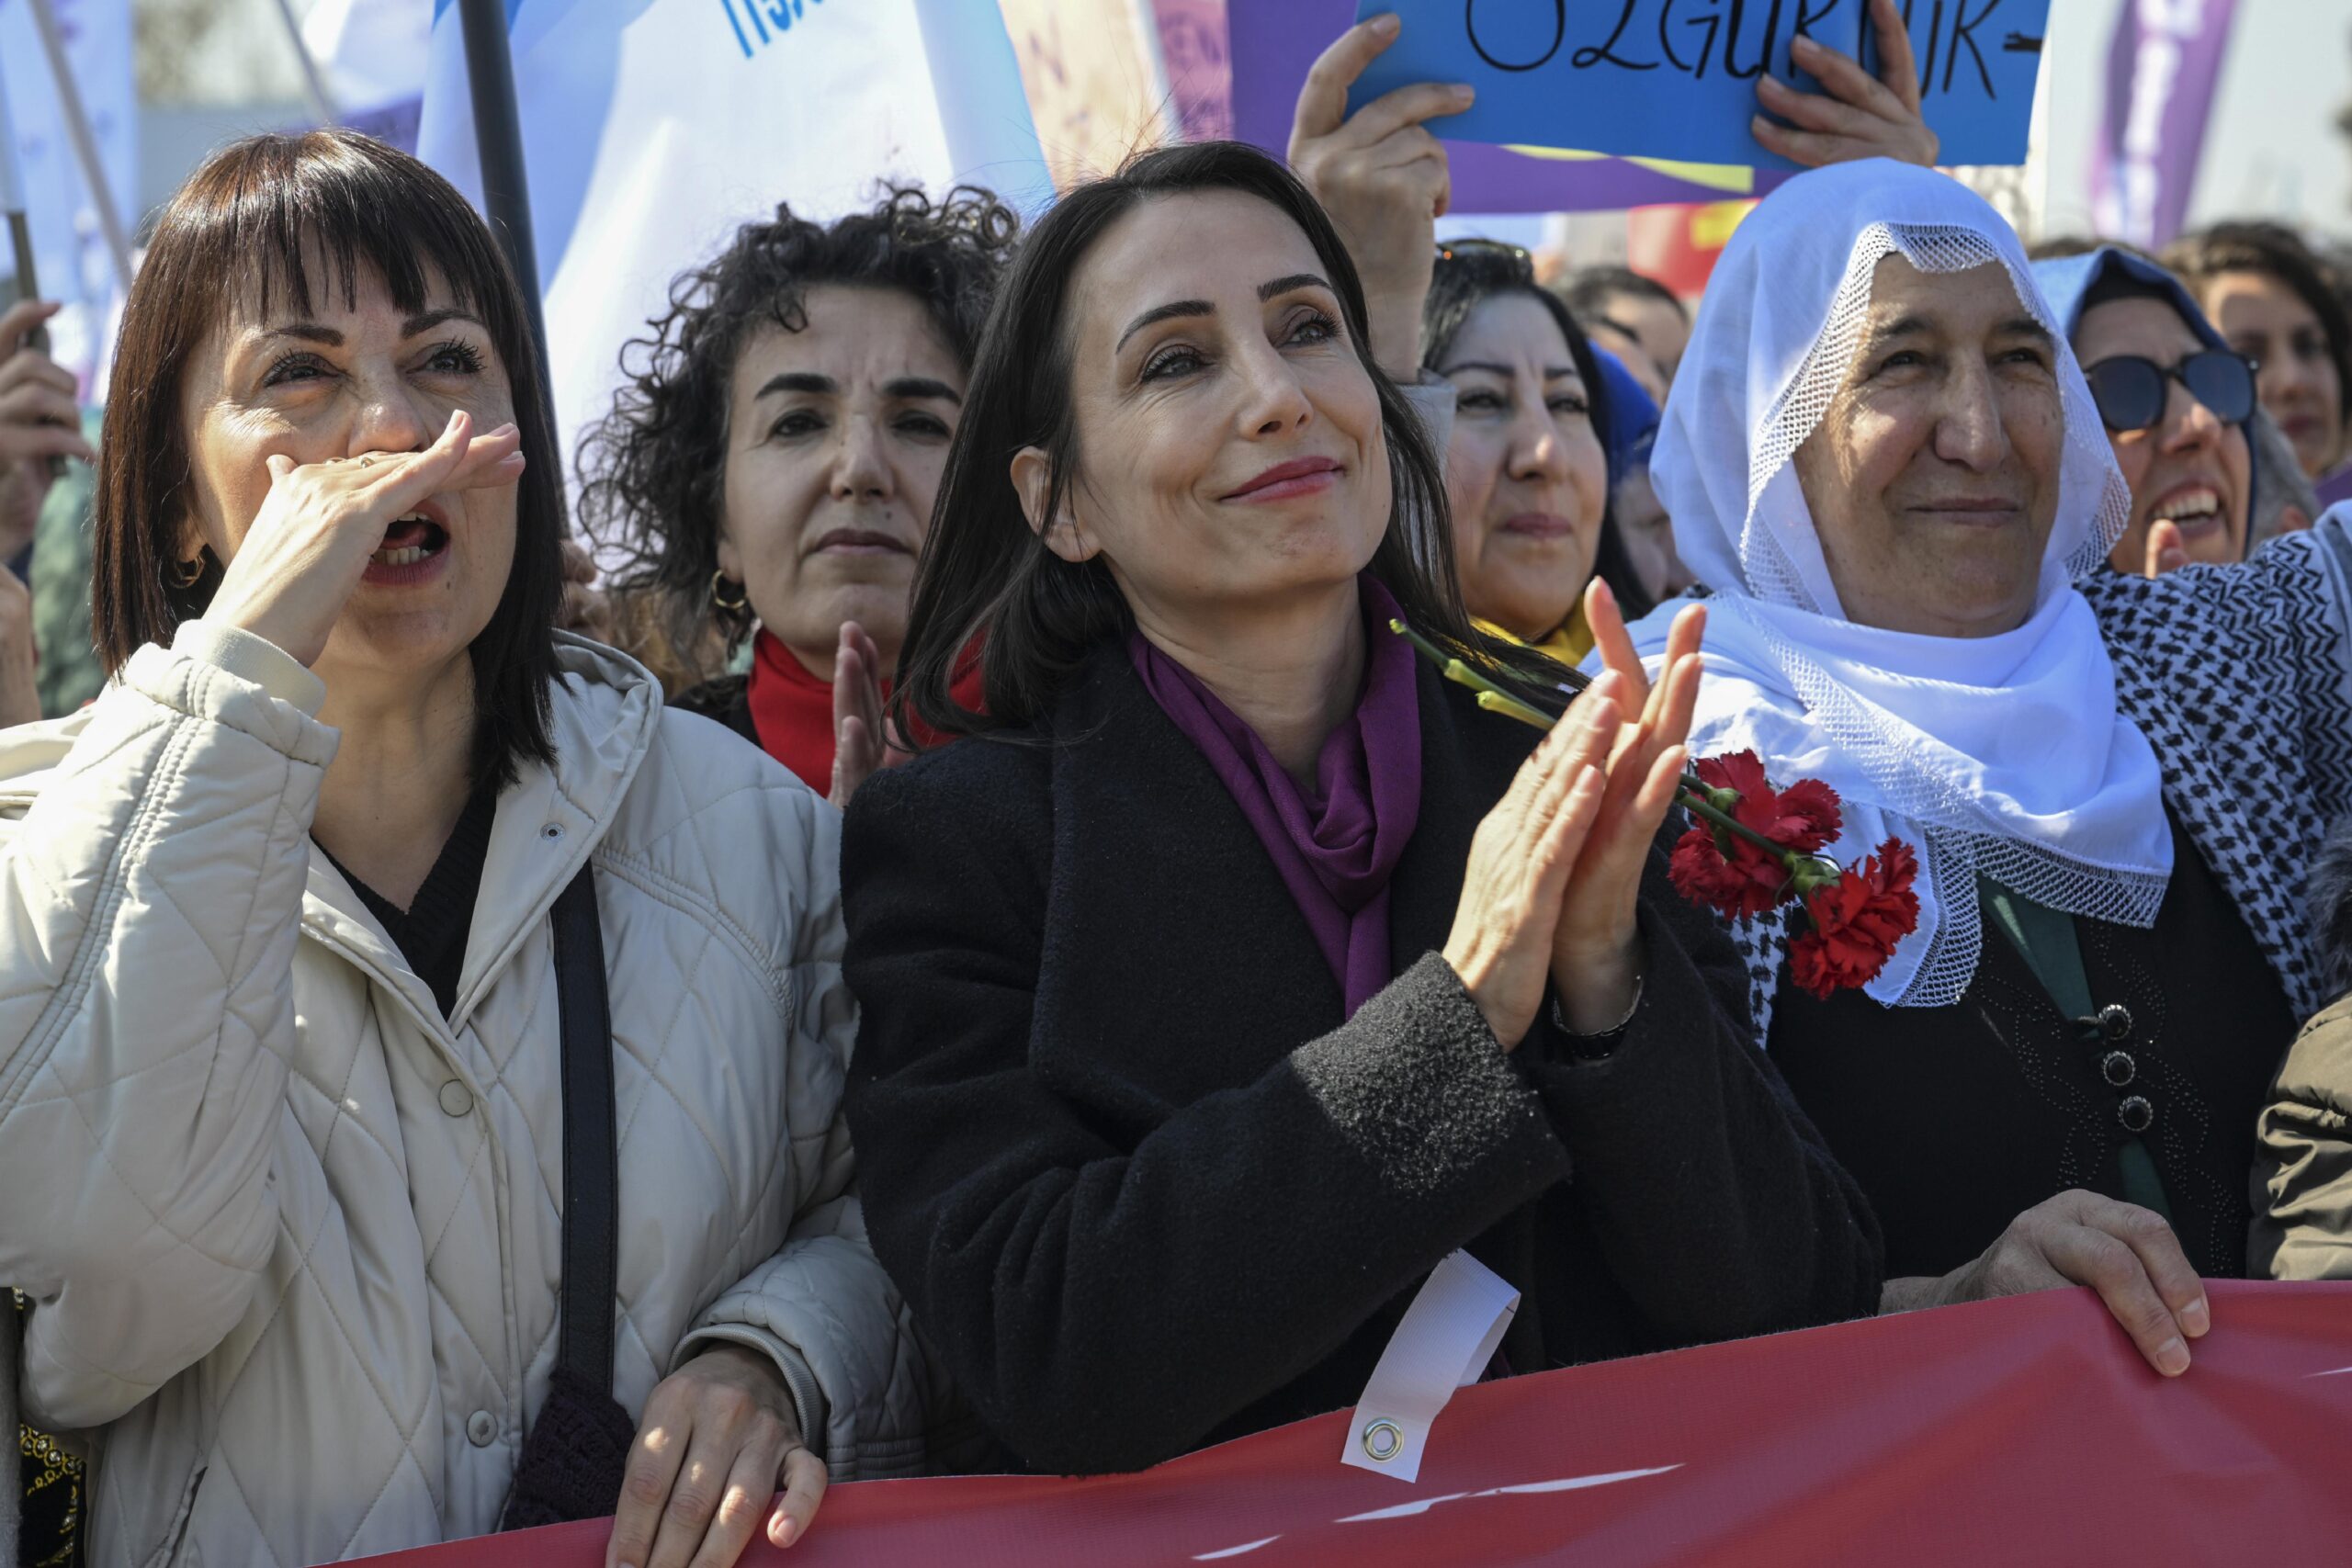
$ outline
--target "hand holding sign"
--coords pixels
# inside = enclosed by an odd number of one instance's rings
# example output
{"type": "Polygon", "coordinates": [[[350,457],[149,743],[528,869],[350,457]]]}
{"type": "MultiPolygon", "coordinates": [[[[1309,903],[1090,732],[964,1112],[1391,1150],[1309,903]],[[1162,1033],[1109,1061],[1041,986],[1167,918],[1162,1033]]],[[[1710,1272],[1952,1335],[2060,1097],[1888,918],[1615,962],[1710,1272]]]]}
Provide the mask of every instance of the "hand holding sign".
{"type": "Polygon", "coordinates": [[[1894,0],[1870,0],[1870,17],[1881,63],[1876,79],[1856,61],[1808,37],[1792,40],[1792,60],[1822,84],[1823,93],[1803,93],[1768,73],[1758,77],[1757,96],[1764,109],[1792,123],[1786,127],[1760,113],[1752,118],[1753,134],[1762,147],[1808,167],[1883,155],[1928,168],[1936,164],[1940,140],[1921,116],[1922,93],[1915,55],[1894,0]]]}
{"type": "Polygon", "coordinates": [[[1827,162],[1857,146],[1915,157],[1923,142],[1904,127],[1907,104],[1940,141],[1939,157],[1953,164],[2021,163],[2050,0],[1976,0],[1905,6],[1909,65],[1898,74],[1916,85],[1916,97],[1891,89],[1901,63],[1890,52],[1880,80],[1862,86],[1876,58],[1871,21],[1890,9],[1874,0],[1363,0],[1358,14],[1395,9],[1408,43],[1374,62],[1355,85],[1358,104],[1411,81],[1465,81],[1478,90],[1474,108],[1434,124],[1435,134],[1460,140],[1765,168],[1793,167],[1801,161],[1759,140],[1753,124],[1763,76],[1809,88],[1800,72],[1825,71],[1825,95],[1807,106],[1795,96],[1765,99],[1767,107],[1795,119],[1794,131],[1847,143],[1849,150],[1829,154],[1817,143],[1792,143],[1827,162]],[[1798,39],[1844,51],[1852,60],[1792,54],[1798,39]]]}
{"type": "Polygon", "coordinates": [[[1397,39],[1399,18],[1386,14],[1362,22],[1346,31],[1317,60],[1299,93],[1287,161],[1333,219],[1360,273],[1367,299],[1373,355],[1394,379],[1409,382],[1419,374],[1420,314],[1432,276],[1435,220],[1448,209],[1451,191],[1447,155],[1422,122],[1468,107],[1476,95],[1466,86],[1420,83],[1400,86],[1348,114],[1349,91],[1369,64],[1397,39]]]}

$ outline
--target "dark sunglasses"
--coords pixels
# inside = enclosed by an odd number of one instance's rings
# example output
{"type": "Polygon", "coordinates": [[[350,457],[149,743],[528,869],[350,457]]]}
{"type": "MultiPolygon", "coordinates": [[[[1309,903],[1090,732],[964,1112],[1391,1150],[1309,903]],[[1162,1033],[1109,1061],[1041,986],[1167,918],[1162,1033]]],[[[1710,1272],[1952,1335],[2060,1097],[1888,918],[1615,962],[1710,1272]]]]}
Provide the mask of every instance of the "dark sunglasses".
{"type": "Polygon", "coordinates": [[[2250,359],[2224,349],[2209,349],[2188,355],[2176,365],[2166,367],[2141,355],[2121,355],[2105,359],[2085,371],[2103,423],[2116,433],[2151,429],[2163,420],[2170,379],[2178,379],[2195,399],[2224,423],[2239,423],[2249,418],[2256,403],[2256,369],[2250,359]]]}
{"type": "Polygon", "coordinates": [[[1435,253],[1441,265],[1470,269],[1475,276],[1522,283],[1534,282],[1533,258],[1525,248],[1502,242],[1478,238],[1466,238],[1440,243],[1435,253]]]}

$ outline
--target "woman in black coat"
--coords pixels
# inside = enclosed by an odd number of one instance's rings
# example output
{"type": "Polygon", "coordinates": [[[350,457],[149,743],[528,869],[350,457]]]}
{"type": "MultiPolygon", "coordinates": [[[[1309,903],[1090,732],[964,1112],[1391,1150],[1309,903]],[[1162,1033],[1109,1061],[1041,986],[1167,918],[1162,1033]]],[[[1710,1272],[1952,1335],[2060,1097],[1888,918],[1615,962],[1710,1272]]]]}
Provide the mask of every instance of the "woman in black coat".
{"type": "Polygon", "coordinates": [[[1494,1370],[1512,1372],[1861,1315],[1875,1306],[1881,1254],[1868,1213],[1753,1044],[1736,954],[1706,918],[1670,893],[1655,840],[1667,814],[1699,668],[1690,653],[1648,693],[1610,675],[1544,740],[1439,679],[1385,629],[1396,615],[1466,656],[1484,658],[1449,583],[1415,564],[1408,530],[1443,559],[1442,482],[1413,414],[1368,355],[1358,279],[1322,211],[1279,164],[1234,143],[1162,151],[1066,197],[1034,232],[990,320],[944,485],[895,697],[902,718],[973,737],[869,780],[850,811],[843,851],[849,976],[865,1010],[849,1102],[872,1241],[941,1358],[1014,1464],[1045,1471],[1114,1472],[1354,1402],[1421,1278],[1464,1247],[1523,1294],[1494,1370]],[[986,716],[952,700],[958,650],[985,637],[986,716]]]}

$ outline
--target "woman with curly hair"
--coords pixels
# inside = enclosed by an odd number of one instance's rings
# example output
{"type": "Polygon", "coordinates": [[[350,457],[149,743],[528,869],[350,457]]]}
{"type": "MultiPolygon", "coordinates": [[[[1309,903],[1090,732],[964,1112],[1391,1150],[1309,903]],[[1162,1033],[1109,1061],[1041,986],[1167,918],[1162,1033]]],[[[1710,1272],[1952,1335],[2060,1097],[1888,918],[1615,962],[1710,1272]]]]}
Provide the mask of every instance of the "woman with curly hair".
{"type": "Polygon", "coordinates": [[[664,634],[689,660],[753,642],[749,672],[708,680],[675,698],[677,705],[725,722],[841,805],[886,756],[881,710],[903,634],[912,578],[987,310],[1018,235],[1018,217],[988,192],[960,186],[935,202],[915,188],[893,188],[874,209],[820,225],[780,204],[773,220],[744,225],[717,258],[676,280],[670,310],[628,355],[628,385],[582,444],[582,512],[590,535],[630,557],[615,585],[655,596],[664,634]]]}

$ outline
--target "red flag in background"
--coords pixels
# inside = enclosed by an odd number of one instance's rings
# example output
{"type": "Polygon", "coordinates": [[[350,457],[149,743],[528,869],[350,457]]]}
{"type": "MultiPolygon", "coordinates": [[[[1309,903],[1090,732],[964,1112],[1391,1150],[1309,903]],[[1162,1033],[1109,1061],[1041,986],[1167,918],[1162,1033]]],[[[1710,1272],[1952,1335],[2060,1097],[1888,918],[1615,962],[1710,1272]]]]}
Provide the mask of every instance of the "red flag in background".
{"type": "MultiPolygon", "coordinates": [[[[2211,1283],[2214,1325],[2183,1379],[2159,1379],[2086,1291],[2051,1292],[1489,1382],[1460,1392],[1434,1426],[1419,1483],[1409,1485],[1339,1464],[1344,1412],[1226,1444],[1135,1475],[1094,1479],[982,1478],[853,1484],[832,1488],[808,1540],[786,1553],[755,1544],[745,1563],[844,1568],[1220,1563],[1415,1568],[1570,1562],[1628,1568],[1706,1564],[1779,1568],[1857,1564],[1980,1568],[1984,1563],[2151,1564],[2345,1562],[2352,1547],[2352,1285],[2211,1283]]],[[[606,1526],[596,1521],[373,1559],[404,1568],[601,1568],[606,1526]]]]}
{"type": "Polygon", "coordinates": [[[1628,266],[1689,300],[1702,294],[1715,264],[1736,226],[1757,204],[1753,199],[1708,203],[1660,205],[1634,208],[1628,212],[1628,266]]]}

